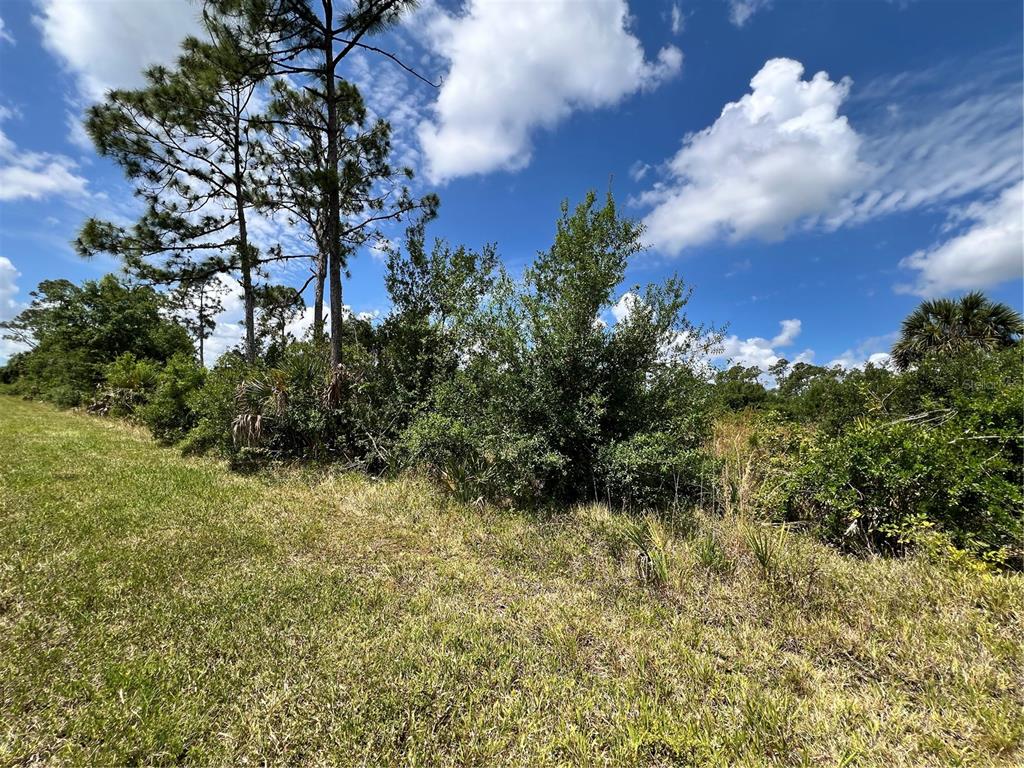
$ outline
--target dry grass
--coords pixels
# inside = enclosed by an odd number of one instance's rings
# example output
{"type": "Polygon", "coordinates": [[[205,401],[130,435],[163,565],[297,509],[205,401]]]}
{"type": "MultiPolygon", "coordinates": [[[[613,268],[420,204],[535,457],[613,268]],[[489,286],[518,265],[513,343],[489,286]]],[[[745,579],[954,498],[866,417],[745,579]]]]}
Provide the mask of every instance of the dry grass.
{"type": "Polygon", "coordinates": [[[918,560],[854,560],[790,531],[764,530],[737,516],[641,530],[597,505],[546,518],[455,504],[414,480],[375,482],[357,476],[276,478],[232,475],[212,461],[183,459],[118,424],[0,397],[0,764],[248,763],[424,764],[1017,765],[1024,756],[1024,579],[1016,575],[970,575],[918,560]]]}

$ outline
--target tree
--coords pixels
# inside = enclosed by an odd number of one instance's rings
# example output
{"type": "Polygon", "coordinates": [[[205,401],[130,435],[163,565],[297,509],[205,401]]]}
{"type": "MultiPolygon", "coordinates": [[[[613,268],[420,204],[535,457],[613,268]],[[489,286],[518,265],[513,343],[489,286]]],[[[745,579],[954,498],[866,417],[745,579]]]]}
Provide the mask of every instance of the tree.
{"type": "Polygon", "coordinates": [[[283,351],[291,337],[287,327],[301,315],[305,307],[301,294],[293,287],[281,285],[262,285],[256,289],[257,311],[257,339],[260,346],[266,345],[266,354],[271,357],[276,357],[283,351]]]}
{"type": "Polygon", "coordinates": [[[383,55],[412,73],[396,56],[366,43],[364,39],[387,28],[415,5],[415,0],[356,0],[339,13],[333,0],[207,0],[221,14],[234,15],[242,26],[256,27],[264,23],[273,33],[266,41],[275,72],[301,79],[303,89],[319,103],[319,108],[276,117],[276,122],[304,133],[319,132],[326,162],[319,180],[312,179],[315,199],[323,204],[323,227],[330,311],[332,365],[336,367],[342,363],[343,318],[342,275],[352,252],[376,236],[376,228],[381,222],[398,219],[417,208],[432,217],[439,201],[432,194],[415,201],[407,188],[395,185],[396,175],[386,161],[390,150],[389,125],[381,120],[371,129],[379,134],[366,146],[361,146],[346,133],[345,117],[358,90],[337,76],[342,60],[357,49],[383,55]],[[315,114],[313,121],[300,116],[315,114]]]}
{"type": "Polygon", "coordinates": [[[263,164],[263,150],[252,126],[251,105],[260,83],[270,72],[257,28],[239,26],[211,11],[203,14],[210,41],[187,38],[175,70],[155,66],[146,72],[146,86],[140,90],[112,90],[103,103],[90,107],[85,125],[99,153],[116,161],[135,186],[135,194],[145,202],[145,211],[137,223],[128,229],[94,219],[87,220],[75,245],[84,257],[105,251],[120,256],[130,272],[155,283],[207,281],[213,274],[239,271],[244,297],[247,358],[255,360],[255,278],[259,265],[258,253],[249,240],[248,218],[255,203],[256,170],[263,164]]]}
{"type": "Polygon", "coordinates": [[[216,325],[215,317],[223,311],[223,298],[229,290],[215,274],[199,274],[194,277],[184,277],[167,295],[167,304],[172,316],[187,331],[194,341],[197,349],[199,365],[205,366],[204,342],[212,333],[216,325]]]}
{"type": "Polygon", "coordinates": [[[44,280],[31,295],[33,299],[29,307],[12,320],[0,325],[7,332],[6,337],[26,341],[32,349],[19,357],[19,369],[26,391],[66,405],[77,405],[92,394],[101,379],[106,365],[127,352],[140,360],[163,362],[177,353],[193,354],[191,343],[185,330],[165,316],[163,298],[150,287],[126,284],[111,274],[98,281],[88,281],[78,286],[66,280],[44,280]]]}
{"type": "Polygon", "coordinates": [[[930,354],[955,354],[970,348],[991,350],[1004,348],[1017,344],[1024,333],[1024,317],[1005,304],[991,301],[980,292],[971,292],[956,300],[943,298],[924,301],[903,321],[900,337],[892,349],[893,362],[904,371],[930,354]]]}

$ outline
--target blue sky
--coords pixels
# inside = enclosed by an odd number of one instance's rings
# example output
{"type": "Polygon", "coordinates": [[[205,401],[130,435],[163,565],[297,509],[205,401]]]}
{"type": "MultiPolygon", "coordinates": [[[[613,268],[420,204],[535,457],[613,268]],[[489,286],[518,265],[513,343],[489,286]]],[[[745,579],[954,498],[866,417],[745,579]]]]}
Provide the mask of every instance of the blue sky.
{"type": "MultiPolygon", "coordinates": [[[[678,273],[696,288],[690,311],[693,320],[729,327],[722,357],[765,367],[780,356],[853,366],[887,349],[901,320],[924,296],[955,295],[974,288],[1022,308],[1022,6],[1018,0],[884,2],[764,0],[543,0],[428,4],[382,42],[442,86],[431,89],[381,59],[353,58],[347,67],[373,110],[394,124],[396,157],[416,169],[418,191],[436,190],[443,204],[432,234],[474,247],[493,241],[514,273],[551,242],[560,200],[611,187],[623,211],[646,222],[649,251],[635,259],[622,290],[678,273]]],[[[142,65],[171,59],[182,36],[195,30],[196,7],[181,0],[3,0],[0,11],[0,320],[15,314],[39,280],[56,277],[93,278],[117,267],[109,258],[82,262],[68,244],[87,215],[131,220],[135,205],[118,169],[91,151],[77,118],[106,88],[138,85],[142,65]]],[[[354,260],[345,299],[355,311],[387,312],[380,261],[368,251],[354,260]]],[[[237,336],[237,306],[230,306],[213,347],[224,348],[237,336]]],[[[268,222],[266,238],[290,236],[268,222]]],[[[303,281],[295,271],[274,277],[303,281]]],[[[11,350],[0,342],[0,360],[11,350]]]]}

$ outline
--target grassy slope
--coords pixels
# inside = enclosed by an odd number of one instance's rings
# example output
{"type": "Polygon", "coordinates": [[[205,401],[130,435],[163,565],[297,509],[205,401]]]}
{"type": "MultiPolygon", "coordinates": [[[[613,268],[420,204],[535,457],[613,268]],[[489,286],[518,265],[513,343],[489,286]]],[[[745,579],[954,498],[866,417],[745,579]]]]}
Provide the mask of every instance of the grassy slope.
{"type": "Polygon", "coordinates": [[[670,583],[663,591],[641,585],[618,519],[595,507],[551,519],[455,505],[410,481],[375,483],[355,477],[270,479],[232,475],[212,461],[182,459],[129,427],[7,398],[0,399],[0,763],[292,762],[469,764],[628,763],[796,763],[882,765],[1014,764],[1024,756],[1024,652],[1021,647],[1024,582],[1020,576],[956,575],[918,561],[855,561],[788,534],[770,576],[752,558],[744,522],[703,520],[697,534],[679,535],[668,548],[670,583]]]}

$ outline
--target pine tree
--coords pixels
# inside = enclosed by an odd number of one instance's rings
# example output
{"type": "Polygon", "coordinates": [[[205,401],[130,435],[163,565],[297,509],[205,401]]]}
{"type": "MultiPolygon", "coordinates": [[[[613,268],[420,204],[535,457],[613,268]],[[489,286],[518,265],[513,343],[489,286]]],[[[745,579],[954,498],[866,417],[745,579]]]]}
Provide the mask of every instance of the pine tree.
{"type": "Polygon", "coordinates": [[[255,361],[255,284],[260,258],[248,235],[248,220],[256,201],[257,171],[265,162],[259,132],[253,128],[252,106],[260,84],[269,75],[269,64],[258,29],[239,26],[211,11],[204,16],[209,41],[188,38],[175,68],[154,67],[146,72],[146,85],[138,90],[112,90],[104,102],[90,108],[85,125],[100,154],[115,159],[135,186],[135,194],[145,203],[145,210],[135,225],[126,228],[92,218],[85,223],[75,245],[84,257],[104,251],[121,256],[128,271],[147,281],[167,284],[205,280],[218,273],[239,273],[244,298],[247,358],[255,361]]]}

